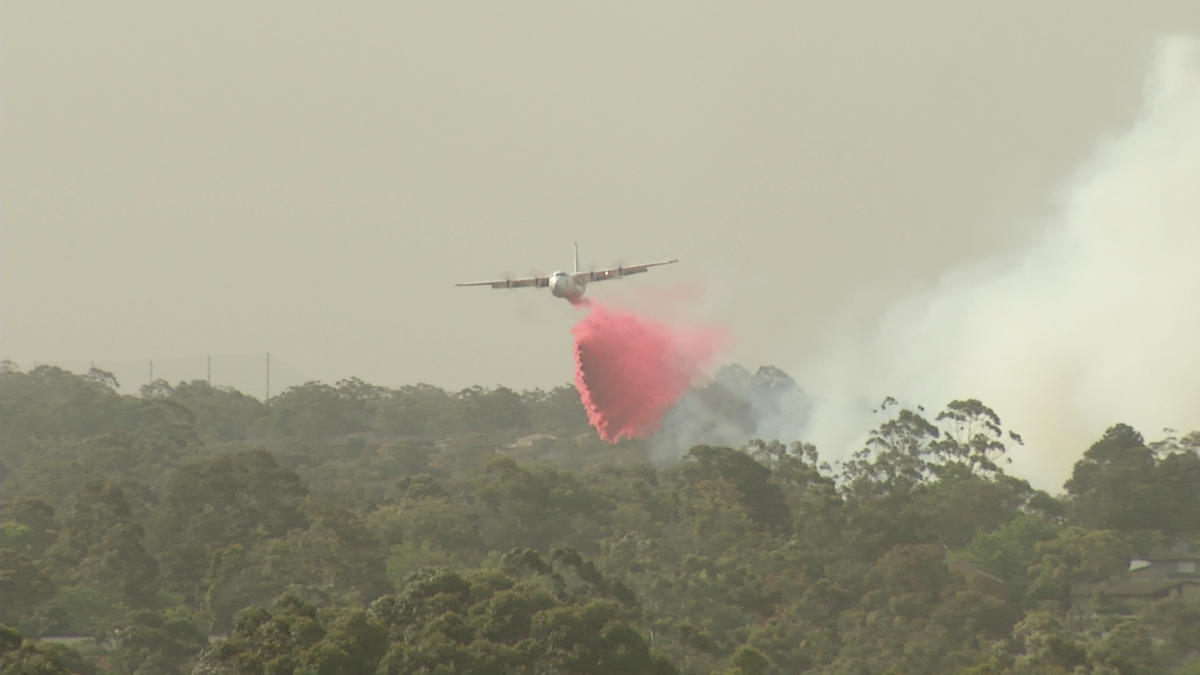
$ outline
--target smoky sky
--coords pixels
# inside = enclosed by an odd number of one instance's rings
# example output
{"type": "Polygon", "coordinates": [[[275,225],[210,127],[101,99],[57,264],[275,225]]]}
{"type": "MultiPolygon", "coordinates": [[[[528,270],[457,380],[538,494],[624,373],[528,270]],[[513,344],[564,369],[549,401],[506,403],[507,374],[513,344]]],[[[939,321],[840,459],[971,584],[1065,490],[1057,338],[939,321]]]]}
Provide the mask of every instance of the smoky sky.
{"type": "MultiPolygon", "coordinates": [[[[20,364],[123,365],[135,387],[152,359],[165,378],[203,377],[203,356],[250,382],[264,369],[255,354],[271,351],[278,383],[358,377],[381,384],[551,386],[571,380],[570,327],[580,316],[545,292],[454,288],[454,282],[568,269],[572,242],[579,241],[584,267],[680,257],[682,264],[588,290],[598,298],[628,296],[669,286],[703,289],[697,312],[728,325],[736,341],[729,359],[815,373],[810,364],[868,341],[898,313],[921,314],[912,297],[938,297],[948,278],[1040,250],[1081,171],[1140,118],[1145,82],[1165,35],[1200,35],[1200,8],[1182,0],[1144,3],[786,3],[665,2],[619,5],[537,2],[472,5],[448,3],[4,3],[0,15],[0,352],[20,364]]],[[[906,383],[916,396],[935,393],[886,357],[853,357],[849,382],[906,383]]],[[[961,368],[951,389],[986,399],[988,374],[961,368]]],[[[949,331],[979,343],[994,335],[972,324],[949,331]]],[[[1117,390],[1121,372],[1098,370],[1110,378],[1083,391],[1117,390]]],[[[1146,248],[1133,246],[1126,263],[1154,267],[1146,248]]],[[[1024,321],[1017,297],[1038,290],[1012,286],[1004,296],[1024,321]]],[[[1089,369],[1069,359],[1039,366],[1089,369]]],[[[1157,345],[1156,359],[1170,358],[1171,343],[1157,345]]]]}

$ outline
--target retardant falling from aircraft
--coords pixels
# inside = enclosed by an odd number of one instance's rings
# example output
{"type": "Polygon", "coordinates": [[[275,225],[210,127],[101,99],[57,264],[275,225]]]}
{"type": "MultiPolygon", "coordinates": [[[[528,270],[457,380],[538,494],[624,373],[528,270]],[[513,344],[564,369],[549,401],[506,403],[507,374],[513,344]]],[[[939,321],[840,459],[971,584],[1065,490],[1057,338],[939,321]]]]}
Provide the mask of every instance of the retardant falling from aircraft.
{"type": "Polygon", "coordinates": [[[590,422],[602,439],[614,443],[621,440],[651,436],[659,430],[663,417],[730,342],[728,332],[718,327],[678,328],[656,320],[581,300],[579,304],[590,313],[571,329],[575,339],[576,385],[590,422]]]}

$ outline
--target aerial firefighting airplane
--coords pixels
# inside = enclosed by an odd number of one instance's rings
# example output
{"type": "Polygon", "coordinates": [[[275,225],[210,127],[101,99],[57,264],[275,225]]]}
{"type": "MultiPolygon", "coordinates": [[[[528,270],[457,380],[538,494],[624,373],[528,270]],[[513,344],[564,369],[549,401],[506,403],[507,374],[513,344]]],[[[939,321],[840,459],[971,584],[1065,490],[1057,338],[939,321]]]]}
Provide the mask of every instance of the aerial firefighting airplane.
{"type": "Polygon", "coordinates": [[[677,263],[678,258],[664,261],[583,272],[579,270],[577,243],[574,249],[574,267],[573,272],[556,271],[548,277],[531,277],[480,282],[459,283],[455,286],[490,286],[495,289],[527,287],[549,287],[553,296],[566,299],[573,304],[579,302],[585,291],[588,282],[618,279],[626,276],[645,272],[651,267],[677,263]]]}

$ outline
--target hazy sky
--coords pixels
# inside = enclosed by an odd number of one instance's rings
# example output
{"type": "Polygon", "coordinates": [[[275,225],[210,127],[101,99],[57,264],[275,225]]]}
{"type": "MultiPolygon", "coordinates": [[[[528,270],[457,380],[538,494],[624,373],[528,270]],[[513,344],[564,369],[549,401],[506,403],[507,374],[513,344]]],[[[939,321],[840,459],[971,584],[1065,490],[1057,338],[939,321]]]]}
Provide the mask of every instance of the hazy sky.
{"type": "Polygon", "coordinates": [[[1039,235],[1065,182],[1101,143],[1134,123],[1157,37],[1200,33],[1200,2],[817,2],[509,3],[51,2],[20,0],[3,3],[0,42],[2,192],[1,352],[20,364],[110,362],[266,351],[298,376],[332,381],[352,375],[381,384],[551,386],[571,380],[570,328],[578,312],[543,290],[455,289],[454,282],[569,268],[571,243],[579,240],[583,264],[604,265],[680,257],[682,264],[588,290],[593,299],[623,298],[674,286],[695,293],[693,313],[730,326],[736,341],[731,360],[795,368],[821,351],[839,328],[884,312],[964,263],[1019,250],[1039,235]]]}

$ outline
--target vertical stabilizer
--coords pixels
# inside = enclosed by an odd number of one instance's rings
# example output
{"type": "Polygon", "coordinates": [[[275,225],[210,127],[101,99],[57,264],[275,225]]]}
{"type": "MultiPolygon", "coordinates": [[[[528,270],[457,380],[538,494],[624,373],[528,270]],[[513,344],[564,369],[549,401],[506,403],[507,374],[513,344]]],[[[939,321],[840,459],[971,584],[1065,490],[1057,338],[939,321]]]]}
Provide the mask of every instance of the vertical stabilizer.
{"type": "Polygon", "coordinates": [[[577,241],[574,244],[574,263],[573,272],[578,274],[579,270],[578,247],[577,241]]]}

